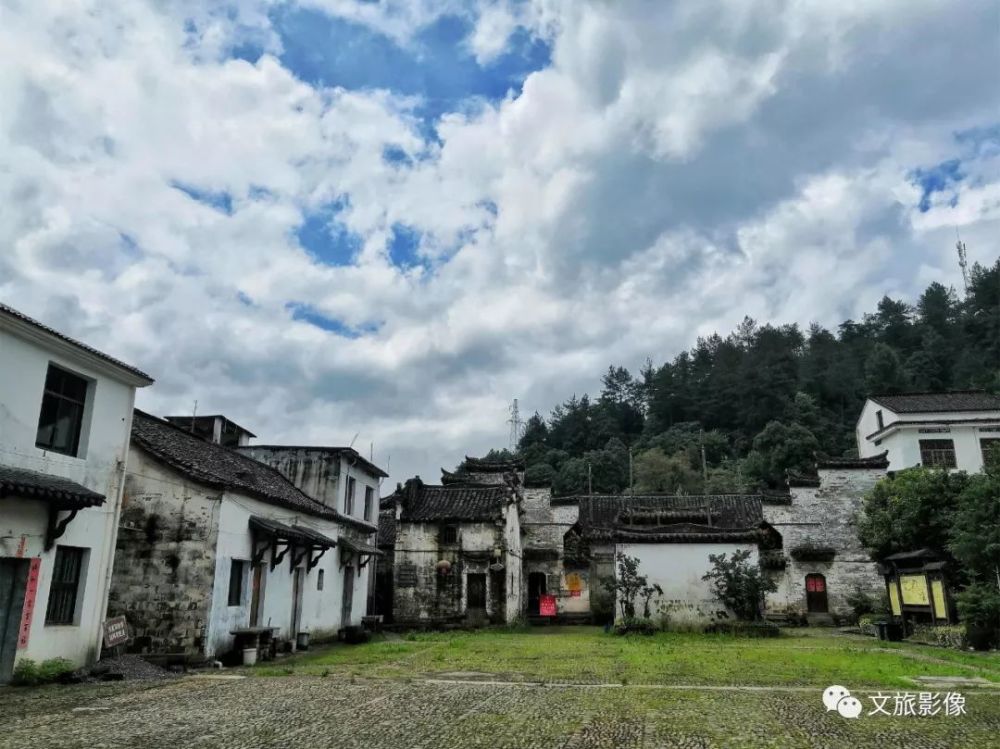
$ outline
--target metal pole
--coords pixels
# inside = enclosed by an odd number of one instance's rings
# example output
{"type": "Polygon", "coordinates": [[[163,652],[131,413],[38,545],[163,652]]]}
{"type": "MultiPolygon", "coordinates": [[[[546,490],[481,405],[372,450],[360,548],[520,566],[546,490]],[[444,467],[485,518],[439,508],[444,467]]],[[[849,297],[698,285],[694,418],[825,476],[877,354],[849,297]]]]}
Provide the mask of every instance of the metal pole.
{"type": "Polygon", "coordinates": [[[634,496],[633,466],[633,456],[632,449],[633,448],[629,447],[629,489],[630,495],[634,496]]]}
{"type": "Polygon", "coordinates": [[[591,463],[589,462],[587,463],[588,471],[588,495],[593,495],[592,486],[592,476],[591,463]]]}

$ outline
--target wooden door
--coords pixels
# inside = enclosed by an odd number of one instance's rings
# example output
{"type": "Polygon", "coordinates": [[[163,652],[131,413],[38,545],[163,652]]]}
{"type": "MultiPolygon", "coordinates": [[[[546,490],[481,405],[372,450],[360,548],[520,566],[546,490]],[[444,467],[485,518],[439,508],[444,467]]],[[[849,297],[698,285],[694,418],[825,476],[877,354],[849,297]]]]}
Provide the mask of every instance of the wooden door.
{"type": "Polygon", "coordinates": [[[529,574],[528,579],[528,614],[537,616],[539,612],[540,597],[546,593],[546,573],[534,572],[529,574]]]}
{"type": "Polygon", "coordinates": [[[485,613],[486,605],[486,575],[482,573],[471,573],[467,575],[467,609],[478,612],[485,613]]]}
{"type": "Polygon", "coordinates": [[[265,566],[262,563],[254,567],[252,571],[251,580],[252,589],[251,591],[250,626],[261,626],[263,595],[264,573],[265,566]]]}
{"type": "Polygon", "coordinates": [[[29,568],[30,564],[28,560],[12,558],[1,558],[0,563],[0,684],[8,682],[11,678],[18,641],[29,568]]]}
{"type": "Polygon", "coordinates": [[[811,574],[806,576],[806,587],[807,609],[809,613],[828,613],[828,601],[825,577],[820,574],[811,574]]]}
{"type": "Polygon", "coordinates": [[[302,586],[302,567],[296,567],[293,572],[292,607],[291,639],[295,640],[300,630],[301,624],[302,602],[303,591],[302,586]]]}
{"type": "Polygon", "coordinates": [[[354,568],[352,564],[345,568],[342,607],[342,615],[341,626],[345,627],[349,626],[351,617],[354,591],[354,568]]]}

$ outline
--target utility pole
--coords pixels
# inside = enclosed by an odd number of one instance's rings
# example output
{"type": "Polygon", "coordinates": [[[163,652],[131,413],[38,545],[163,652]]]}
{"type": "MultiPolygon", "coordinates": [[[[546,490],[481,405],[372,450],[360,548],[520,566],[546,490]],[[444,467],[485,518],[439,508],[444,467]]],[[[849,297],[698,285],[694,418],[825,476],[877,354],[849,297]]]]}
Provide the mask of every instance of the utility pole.
{"type": "Polygon", "coordinates": [[[510,426],[509,441],[509,451],[516,452],[524,430],[524,423],[521,419],[519,411],[518,399],[514,398],[509,410],[510,417],[507,422],[510,426]]]}
{"type": "Polygon", "coordinates": [[[591,464],[588,460],[587,466],[588,470],[588,495],[593,495],[592,486],[592,473],[591,464]]]}
{"type": "Polygon", "coordinates": [[[629,492],[631,496],[634,496],[633,468],[633,454],[632,449],[630,446],[628,450],[629,456],[629,492]]]}
{"type": "Polygon", "coordinates": [[[708,483],[707,464],[703,429],[701,432],[701,442],[700,449],[703,477],[703,494],[708,494],[708,483]]]}
{"type": "Polygon", "coordinates": [[[965,243],[961,240],[957,227],[956,229],[956,248],[958,255],[959,263],[962,273],[966,296],[968,296],[970,286],[969,281],[967,257],[967,249],[965,243]]]}
{"type": "Polygon", "coordinates": [[[192,414],[192,419],[189,431],[192,435],[195,431],[195,421],[197,413],[198,402],[196,399],[194,402],[192,414]]]}

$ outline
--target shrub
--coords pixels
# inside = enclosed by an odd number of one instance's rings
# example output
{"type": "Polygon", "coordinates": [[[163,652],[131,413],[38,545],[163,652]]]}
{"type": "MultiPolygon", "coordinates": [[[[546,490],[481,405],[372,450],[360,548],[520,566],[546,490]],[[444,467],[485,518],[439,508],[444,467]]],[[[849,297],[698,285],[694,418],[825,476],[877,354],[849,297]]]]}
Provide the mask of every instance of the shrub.
{"type": "Polygon", "coordinates": [[[658,628],[651,619],[647,618],[628,617],[621,620],[615,624],[613,630],[616,635],[625,635],[632,634],[651,635],[656,632],[658,628]]]}
{"type": "Polygon", "coordinates": [[[751,551],[734,551],[730,560],[725,553],[717,555],[710,554],[709,559],[714,567],[701,578],[712,583],[712,593],[718,601],[734,612],[739,619],[747,621],[760,620],[766,593],[777,591],[777,584],[762,572],[759,566],[752,565],[748,562],[751,551]]]}
{"type": "Polygon", "coordinates": [[[650,604],[653,597],[662,594],[662,589],[657,583],[649,584],[647,576],[639,574],[639,559],[619,553],[617,557],[618,567],[618,575],[614,577],[607,577],[602,582],[608,593],[616,598],[620,607],[623,620],[628,620],[636,617],[636,597],[641,598],[643,603],[643,618],[651,618],[650,604]]]}
{"type": "Polygon", "coordinates": [[[860,624],[861,618],[866,615],[875,615],[872,621],[887,616],[889,612],[888,600],[884,590],[881,597],[876,597],[863,590],[860,586],[856,586],[847,596],[847,603],[851,608],[854,615],[853,620],[860,624]]]}
{"type": "Polygon", "coordinates": [[[35,686],[54,682],[64,675],[76,670],[74,664],[66,659],[62,658],[47,659],[40,664],[29,658],[22,658],[17,664],[12,675],[12,683],[21,686],[35,686]]]}
{"type": "Polygon", "coordinates": [[[958,649],[965,649],[968,645],[966,629],[964,625],[938,625],[916,624],[910,636],[911,641],[958,649]]]}
{"type": "Polygon", "coordinates": [[[874,614],[864,614],[860,616],[859,615],[857,623],[863,634],[874,637],[877,636],[877,629],[875,622],[882,620],[884,617],[874,614]]]}
{"type": "Polygon", "coordinates": [[[969,644],[977,650],[984,650],[998,643],[998,632],[1000,632],[1000,592],[993,584],[977,582],[956,595],[959,614],[966,626],[969,644]]]}
{"type": "Polygon", "coordinates": [[[780,628],[771,622],[761,621],[720,621],[710,625],[704,630],[710,634],[724,634],[738,637],[757,638],[771,638],[780,636],[780,628]]]}

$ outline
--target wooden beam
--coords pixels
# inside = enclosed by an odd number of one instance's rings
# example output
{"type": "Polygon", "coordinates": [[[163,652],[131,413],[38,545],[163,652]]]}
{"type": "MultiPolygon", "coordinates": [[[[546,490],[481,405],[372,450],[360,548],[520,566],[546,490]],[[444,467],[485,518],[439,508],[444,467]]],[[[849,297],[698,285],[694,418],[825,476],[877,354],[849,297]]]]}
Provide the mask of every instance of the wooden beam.
{"type": "Polygon", "coordinates": [[[328,547],[319,547],[318,550],[318,554],[317,554],[309,559],[307,565],[307,572],[312,570],[318,563],[320,559],[326,552],[328,547]]]}
{"type": "Polygon", "coordinates": [[[78,510],[70,510],[68,516],[58,521],[59,508],[55,508],[50,505],[49,507],[47,528],[44,547],[45,551],[50,551],[55,544],[55,541],[63,535],[68,525],[76,517],[78,510]]]}

